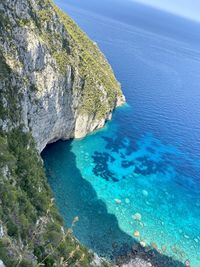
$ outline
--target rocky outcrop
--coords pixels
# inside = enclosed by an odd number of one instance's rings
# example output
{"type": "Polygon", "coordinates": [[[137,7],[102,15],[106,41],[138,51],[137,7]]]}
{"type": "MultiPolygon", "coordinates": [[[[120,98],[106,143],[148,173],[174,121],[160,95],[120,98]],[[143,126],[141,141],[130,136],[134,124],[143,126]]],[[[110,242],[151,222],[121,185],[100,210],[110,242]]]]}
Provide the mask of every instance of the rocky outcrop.
{"type": "Polygon", "coordinates": [[[123,266],[121,267],[153,267],[152,263],[149,261],[149,262],[142,259],[136,258],[137,259],[132,259],[129,263],[121,265],[123,266]]]}
{"type": "MultiPolygon", "coordinates": [[[[13,119],[7,118],[0,121],[0,127],[7,130],[17,125],[15,124],[23,124],[24,131],[30,131],[35,139],[38,150],[42,151],[46,144],[60,139],[79,138],[83,137],[88,133],[103,126],[107,120],[111,118],[113,109],[118,106],[124,103],[124,98],[110,66],[98,48],[96,44],[91,41],[87,37],[68,16],[63,14],[51,1],[29,0],[8,0],[0,2],[0,32],[1,36],[0,43],[0,55],[4,55],[5,63],[10,72],[9,77],[9,86],[14,87],[18,100],[16,104],[16,109],[20,109],[20,117],[13,126],[13,119]]],[[[1,100],[0,107],[5,110],[8,109],[8,102],[13,93],[10,93],[3,82],[0,86],[1,94],[1,100]]]]}
{"type": "Polygon", "coordinates": [[[82,138],[88,133],[103,126],[107,120],[111,119],[113,108],[123,104],[125,100],[118,83],[109,64],[95,43],[88,38],[69,17],[57,8],[51,0],[0,0],[0,155],[0,245],[1,257],[0,266],[33,266],[37,265],[54,266],[64,266],[70,262],[68,266],[104,266],[104,260],[95,256],[80,244],[67,229],[63,231],[63,224],[53,202],[53,197],[47,182],[41,159],[38,153],[42,151],[46,145],[59,139],[82,138]]]}

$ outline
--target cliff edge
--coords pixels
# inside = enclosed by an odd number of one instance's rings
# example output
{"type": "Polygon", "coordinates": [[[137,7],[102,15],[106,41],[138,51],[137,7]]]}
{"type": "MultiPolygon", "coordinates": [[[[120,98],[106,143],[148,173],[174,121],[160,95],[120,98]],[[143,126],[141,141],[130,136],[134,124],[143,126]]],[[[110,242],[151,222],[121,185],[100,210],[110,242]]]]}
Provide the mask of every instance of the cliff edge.
{"type": "MultiPolygon", "coordinates": [[[[100,51],[96,44],[87,37],[72,20],[50,1],[46,0],[24,0],[18,1],[9,0],[0,2],[0,56],[9,69],[10,86],[15,87],[14,94],[19,115],[18,121],[15,120],[15,124],[23,124],[26,131],[31,131],[39,151],[42,151],[46,144],[53,142],[59,139],[80,138],[92,131],[103,126],[106,120],[110,119],[114,108],[124,102],[124,98],[121,91],[120,86],[116,79],[110,66],[104,56],[100,51]]],[[[1,93],[0,106],[5,113],[8,108],[9,94],[8,89],[1,83],[0,87],[1,93]]],[[[4,121],[1,117],[0,126],[6,131],[13,127],[13,118],[7,118],[4,121]]]]}

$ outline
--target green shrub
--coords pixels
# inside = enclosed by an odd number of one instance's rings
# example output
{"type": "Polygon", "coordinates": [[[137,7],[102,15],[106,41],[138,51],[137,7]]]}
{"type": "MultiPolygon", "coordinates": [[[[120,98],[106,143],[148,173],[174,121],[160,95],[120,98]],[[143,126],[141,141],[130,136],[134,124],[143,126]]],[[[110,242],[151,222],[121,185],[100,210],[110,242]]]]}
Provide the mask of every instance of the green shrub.
{"type": "Polygon", "coordinates": [[[24,259],[17,265],[20,267],[35,267],[35,263],[34,265],[31,261],[25,260],[24,259]]]}
{"type": "Polygon", "coordinates": [[[7,222],[7,227],[8,235],[12,237],[18,237],[18,233],[19,234],[17,225],[15,224],[10,220],[7,222]]]}

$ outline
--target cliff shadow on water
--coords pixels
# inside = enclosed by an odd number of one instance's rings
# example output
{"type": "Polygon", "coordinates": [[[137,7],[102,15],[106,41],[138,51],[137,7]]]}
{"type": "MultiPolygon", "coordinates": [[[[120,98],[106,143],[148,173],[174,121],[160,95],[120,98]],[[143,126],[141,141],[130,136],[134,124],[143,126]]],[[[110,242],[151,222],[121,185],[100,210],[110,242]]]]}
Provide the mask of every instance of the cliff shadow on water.
{"type": "Polygon", "coordinates": [[[146,260],[150,260],[153,266],[162,267],[176,266],[181,267],[185,266],[184,264],[158,252],[157,249],[143,248],[138,241],[121,230],[116,217],[108,212],[106,205],[103,201],[99,199],[91,184],[82,177],[81,173],[76,164],[76,156],[71,150],[71,141],[59,141],[59,142],[48,145],[41,154],[44,161],[48,180],[55,196],[56,203],[64,219],[66,226],[70,226],[74,217],[78,216],[79,220],[74,229],[74,234],[79,240],[83,244],[94,251],[100,256],[111,259],[119,264],[128,261],[137,257],[146,260]]]}

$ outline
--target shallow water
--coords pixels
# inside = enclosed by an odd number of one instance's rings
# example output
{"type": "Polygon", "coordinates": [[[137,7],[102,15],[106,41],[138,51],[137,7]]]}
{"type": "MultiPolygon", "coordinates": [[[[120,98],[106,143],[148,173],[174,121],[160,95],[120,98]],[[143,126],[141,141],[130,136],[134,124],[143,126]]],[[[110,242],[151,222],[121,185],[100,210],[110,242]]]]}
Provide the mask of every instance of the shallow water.
{"type": "Polygon", "coordinates": [[[43,154],[50,184],[54,192],[57,204],[68,226],[76,215],[80,219],[75,228],[75,234],[82,243],[93,249],[102,255],[111,256],[114,248],[123,243],[131,244],[134,231],[140,231],[140,237],[135,240],[143,241],[147,244],[155,243],[158,249],[167,255],[175,258],[182,262],[189,258],[193,267],[200,267],[200,124],[200,50],[198,46],[200,42],[200,33],[196,24],[163,13],[164,23],[178,21],[178,28],[160,25],[149,29],[157,15],[152,9],[129,5],[123,7],[130,11],[130,7],[137,10],[137,15],[125,19],[121,14],[121,0],[115,1],[115,10],[110,17],[104,0],[98,4],[98,8],[91,4],[91,0],[86,0],[84,5],[78,1],[67,1],[72,5],[66,4],[62,1],[56,2],[71,15],[102,49],[111,63],[122,86],[127,102],[125,106],[117,109],[111,122],[107,123],[106,127],[83,139],[57,143],[47,147],[43,154]],[[145,11],[149,19],[142,20],[145,11]],[[140,220],[133,219],[137,212],[140,220]]]}

